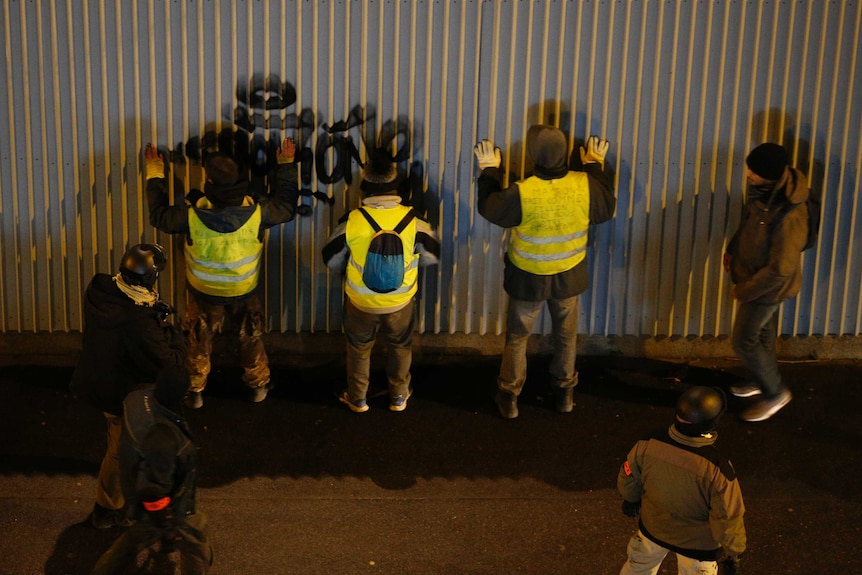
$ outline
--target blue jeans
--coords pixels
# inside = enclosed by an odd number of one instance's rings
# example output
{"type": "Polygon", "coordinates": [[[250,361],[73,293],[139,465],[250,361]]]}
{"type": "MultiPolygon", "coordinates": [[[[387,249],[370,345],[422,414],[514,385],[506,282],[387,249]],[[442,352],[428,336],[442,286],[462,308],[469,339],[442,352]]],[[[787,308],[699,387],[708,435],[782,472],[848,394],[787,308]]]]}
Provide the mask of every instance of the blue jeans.
{"type": "Polygon", "coordinates": [[[527,371],[527,342],[536,318],[547,302],[552,320],[552,332],[554,340],[554,352],[549,371],[552,379],[551,386],[560,389],[568,389],[577,385],[578,375],[575,366],[577,342],[578,296],[565,299],[550,299],[546,301],[525,301],[509,297],[507,316],[507,327],[506,340],[498,382],[498,387],[502,390],[519,396],[526,379],[527,371]]]}
{"type": "Polygon", "coordinates": [[[764,399],[770,399],[779,395],[783,388],[777,362],[776,349],[779,304],[739,303],[732,335],[732,345],[735,352],[752,375],[752,383],[762,390],[764,399]]]}
{"type": "Polygon", "coordinates": [[[386,374],[391,397],[404,396],[408,394],[411,380],[410,369],[412,361],[412,341],[415,321],[413,302],[395,312],[384,314],[371,314],[358,309],[347,298],[343,325],[347,342],[347,387],[350,400],[355,402],[366,397],[369,385],[371,354],[379,330],[385,335],[387,346],[386,374]]]}

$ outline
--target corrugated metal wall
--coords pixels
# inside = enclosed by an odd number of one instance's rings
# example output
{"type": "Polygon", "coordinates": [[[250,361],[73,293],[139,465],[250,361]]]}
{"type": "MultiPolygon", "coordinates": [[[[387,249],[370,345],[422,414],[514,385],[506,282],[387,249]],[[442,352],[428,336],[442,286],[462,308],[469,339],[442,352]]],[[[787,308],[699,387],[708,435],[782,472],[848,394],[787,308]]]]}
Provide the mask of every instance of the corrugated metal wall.
{"type": "Polygon", "coordinates": [[[487,136],[502,147],[511,178],[522,177],[526,168],[523,141],[528,125],[541,121],[561,126],[575,145],[590,133],[612,141],[608,162],[619,188],[616,219],[592,230],[589,255],[593,284],[581,299],[581,333],[611,335],[727,335],[733,308],[721,262],[724,244],[738,222],[743,196],[745,154],[766,139],[784,143],[824,197],[822,234],[816,250],[805,253],[803,293],[783,308],[783,334],[858,334],[862,332],[859,187],[862,152],[862,74],[859,69],[862,9],[857,1],[557,1],[47,0],[4,0],[0,14],[0,45],[4,51],[0,96],[0,331],[80,331],[82,293],[93,273],[112,271],[127,244],[154,240],[173,245],[173,265],[160,284],[166,299],[182,300],[180,246],[148,225],[142,178],[142,147],[152,140],[170,156],[175,200],[180,200],[185,186],[201,184],[200,150],[238,142],[254,172],[265,162],[266,142],[293,135],[313,155],[304,181],[312,214],[270,231],[264,284],[271,329],[284,332],[340,330],[340,279],[327,272],[318,253],[339,215],[358,202],[359,163],[350,159],[349,138],[364,159],[364,141],[387,136],[416,184],[413,199],[439,227],[444,246],[442,265],[424,278],[420,329],[426,332],[502,333],[505,304],[501,273],[504,233],[476,214],[474,143],[487,136]]]}

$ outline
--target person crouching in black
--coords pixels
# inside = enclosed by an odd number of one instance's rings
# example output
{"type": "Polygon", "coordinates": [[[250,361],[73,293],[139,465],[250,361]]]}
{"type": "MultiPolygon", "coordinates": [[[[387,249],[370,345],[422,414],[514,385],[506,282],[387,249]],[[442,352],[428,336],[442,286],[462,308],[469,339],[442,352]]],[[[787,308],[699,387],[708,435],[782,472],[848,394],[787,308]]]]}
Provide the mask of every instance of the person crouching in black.
{"type": "Polygon", "coordinates": [[[135,565],[141,551],[156,547],[164,555],[178,555],[181,574],[186,575],[206,574],[212,562],[212,548],[205,535],[206,516],[196,509],[197,450],[183,414],[183,400],[189,384],[189,374],[185,367],[168,366],[160,372],[154,389],[142,389],[131,392],[124,401],[124,426],[121,444],[121,462],[124,473],[124,487],[135,523],[104,553],[92,571],[93,575],[111,575],[123,573],[135,565]]]}

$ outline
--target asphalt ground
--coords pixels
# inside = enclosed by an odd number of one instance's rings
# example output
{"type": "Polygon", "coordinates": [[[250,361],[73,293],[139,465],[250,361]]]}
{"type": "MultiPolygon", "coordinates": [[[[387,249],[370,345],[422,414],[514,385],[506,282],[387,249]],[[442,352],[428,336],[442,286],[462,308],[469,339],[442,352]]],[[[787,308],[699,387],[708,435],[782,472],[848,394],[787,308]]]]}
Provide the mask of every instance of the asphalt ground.
{"type": "MultiPolygon", "coordinates": [[[[335,399],[343,383],[343,364],[273,370],[276,387],[261,405],[247,402],[235,368],[214,371],[201,409],[187,414],[200,449],[199,509],[207,514],[215,556],[213,575],[280,574],[616,574],[625,559],[626,545],[637,523],[622,515],[614,481],[625,455],[639,437],[671,423],[674,403],[680,391],[695,383],[727,387],[745,375],[737,361],[702,360],[689,365],[646,359],[583,357],[578,360],[580,379],[572,414],[555,413],[546,385],[546,359],[532,360],[518,420],[502,420],[493,401],[498,357],[415,364],[414,393],[405,412],[389,413],[385,396],[370,399],[371,411],[355,415],[335,399]]],[[[733,459],[745,500],[749,546],[742,573],[827,575],[859,572],[862,510],[862,361],[782,363],[781,369],[795,399],[766,423],[744,423],[735,416],[749,400],[731,399],[729,412],[722,418],[717,446],[733,459]]],[[[94,530],[84,522],[93,504],[96,472],[104,450],[104,420],[100,413],[67,393],[70,368],[48,367],[0,367],[0,574],[86,574],[119,532],[94,530]]],[[[659,573],[675,573],[675,560],[669,556],[659,573]]],[[[154,556],[153,564],[168,567],[165,557],[154,556]]],[[[382,373],[375,371],[375,383],[382,392],[382,373]]]]}

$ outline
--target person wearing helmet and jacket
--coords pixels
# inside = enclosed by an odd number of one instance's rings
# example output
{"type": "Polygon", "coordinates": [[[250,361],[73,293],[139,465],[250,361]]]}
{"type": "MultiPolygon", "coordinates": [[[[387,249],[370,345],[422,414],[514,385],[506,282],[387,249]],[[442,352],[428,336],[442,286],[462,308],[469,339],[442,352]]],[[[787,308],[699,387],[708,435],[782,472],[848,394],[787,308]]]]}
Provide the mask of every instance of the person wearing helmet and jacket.
{"type": "Polygon", "coordinates": [[[128,497],[130,513],[136,521],[129,530],[122,534],[97,562],[91,575],[109,575],[126,572],[137,563],[139,553],[147,549],[157,549],[162,556],[177,552],[182,575],[205,574],[212,563],[212,549],[206,535],[206,516],[196,508],[197,449],[183,411],[184,397],[189,385],[189,374],[184,366],[168,366],[160,372],[154,387],[134,390],[125,398],[121,458],[125,491],[128,497]]]}
{"type": "Polygon", "coordinates": [[[634,517],[640,514],[638,530],[631,538],[628,547],[628,558],[619,575],[655,574],[668,552],[675,552],[680,575],[716,574],[719,561],[724,565],[724,573],[735,573],[746,546],[746,535],[743,518],[744,504],[736,473],[730,461],[713,446],[718,436],[716,429],[719,418],[726,409],[726,398],[721,389],[695,385],[685,391],[677,401],[675,422],[668,429],[657,432],[635,444],[619,471],[617,481],[618,489],[623,498],[622,510],[625,515],[634,517]]]}
{"type": "Polygon", "coordinates": [[[474,149],[481,172],[477,184],[479,213],[490,222],[505,228],[511,228],[510,239],[504,262],[504,288],[509,297],[506,324],[506,338],[495,398],[501,415],[509,420],[518,416],[517,399],[526,380],[527,364],[527,342],[535,320],[546,303],[551,314],[555,349],[550,367],[551,385],[557,411],[567,413],[573,410],[573,389],[579,381],[575,367],[578,317],[578,295],[586,290],[589,281],[586,253],[589,225],[608,221],[613,215],[616,203],[612,183],[604,171],[604,160],[610,143],[592,136],[580,150],[584,172],[570,171],[568,165],[568,144],[564,132],[552,126],[535,124],[528,129],[526,140],[527,154],[534,163],[534,175],[502,189],[501,152],[490,140],[482,140],[474,149]]]}
{"type": "Polygon", "coordinates": [[[185,362],[188,347],[186,338],[168,319],[172,311],[171,306],[160,300],[155,287],[159,274],[166,266],[167,261],[162,247],[156,244],[137,244],[123,254],[117,275],[98,273],[93,277],[84,294],[84,327],[81,353],[70,382],[70,389],[74,394],[102,411],[107,422],[107,449],[99,470],[96,500],[89,520],[94,527],[103,528],[128,525],[120,473],[119,450],[124,398],[134,389],[154,383],[160,370],[169,365],[181,365],[185,362]]]}
{"type": "Polygon", "coordinates": [[[243,369],[243,381],[249,389],[249,399],[254,402],[264,401],[271,387],[269,362],[261,336],[266,328],[263,307],[257,293],[266,229],[293,220],[299,195],[294,141],[288,137],[276,151],[278,168],[270,179],[270,193],[259,200],[252,196],[247,179],[242,176],[236,162],[229,156],[219,153],[210,155],[205,162],[206,181],[203,194],[194,189],[187,198],[188,204],[170,205],[163,157],[151,143],[145,147],[145,163],[150,224],[163,232],[185,235],[186,293],[186,311],[183,326],[190,340],[189,367],[191,382],[186,406],[196,409],[203,405],[202,395],[210,372],[213,334],[221,331],[227,311],[232,325],[239,333],[239,361],[243,369]]]}
{"type": "Polygon", "coordinates": [[[411,387],[412,340],[415,320],[414,300],[417,292],[419,268],[438,263],[440,246],[432,227],[412,209],[401,204],[402,198],[398,195],[399,180],[396,168],[389,153],[383,149],[370,149],[360,186],[364,196],[361,207],[350,211],[342,217],[322,251],[323,260],[328,267],[337,271],[346,271],[344,283],[345,296],[343,325],[347,343],[347,388],[338,399],[354,412],[363,413],[369,409],[366,398],[369,387],[371,353],[379,330],[386,335],[388,354],[386,368],[389,396],[389,410],[397,412],[403,411],[412,392],[411,387]],[[397,245],[396,268],[393,275],[372,273],[376,259],[372,251],[375,236],[389,231],[396,232],[391,238],[397,245]]]}

